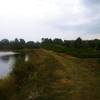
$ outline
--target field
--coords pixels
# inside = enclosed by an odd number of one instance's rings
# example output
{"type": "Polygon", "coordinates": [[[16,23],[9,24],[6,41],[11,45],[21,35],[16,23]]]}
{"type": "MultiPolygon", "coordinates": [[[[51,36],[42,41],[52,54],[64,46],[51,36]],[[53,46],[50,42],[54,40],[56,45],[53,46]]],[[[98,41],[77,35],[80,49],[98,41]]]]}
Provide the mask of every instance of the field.
{"type": "Polygon", "coordinates": [[[9,77],[8,77],[4,79],[0,80],[0,100],[100,100],[100,72],[99,74],[100,69],[100,65],[95,58],[79,58],[71,56],[65,53],[60,53],[49,50],[41,49],[36,49],[31,55],[29,61],[23,63],[20,59],[16,62],[15,67],[9,77]]]}

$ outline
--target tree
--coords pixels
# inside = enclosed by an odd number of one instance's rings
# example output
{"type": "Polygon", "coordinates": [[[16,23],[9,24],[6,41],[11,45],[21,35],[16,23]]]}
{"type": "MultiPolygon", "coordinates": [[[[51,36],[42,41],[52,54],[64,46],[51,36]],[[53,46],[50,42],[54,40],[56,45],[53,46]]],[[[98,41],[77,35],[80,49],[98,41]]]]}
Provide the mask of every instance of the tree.
{"type": "Polygon", "coordinates": [[[33,41],[29,41],[26,43],[26,47],[30,49],[34,48],[35,43],[33,41]]]}
{"type": "Polygon", "coordinates": [[[26,48],[25,47],[25,40],[24,39],[20,39],[20,40],[19,44],[20,42],[19,46],[20,44],[20,49],[26,48]]]}
{"type": "Polygon", "coordinates": [[[63,44],[63,40],[61,39],[55,38],[53,41],[54,44],[57,44],[62,45],[63,44]]]}
{"type": "Polygon", "coordinates": [[[42,38],[42,43],[52,43],[52,39],[44,38],[42,38]]]}
{"type": "Polygon", "coordinates": [[[64,45],[67,47],[73,47],[73,41],[69,40],[64,40],[64,45]]]}
{"type": "Polygon", "coordinates": [[[96,45],[96,49],[99,50],[100,50],[100,40],[97,40],[96,45]]]}
{"type": "Polygon", "coordinates": [[[83,42],[81,38],[79,37],[75,40],[74,45],[77,49],[78,48],[83,47],[83,42]]]}
{"type": "Polygon", "coordinates": [[[14,49],[20,49],[20,47],[19,43],[20,43],[18,39],[16,38],[15,37],[14,44],[14,49]]]}
{"type": "Polygon", "coordinates": [[[1,40],[0,44],[0,48],[4,49],[8,49],[9,47],[9,40],[8,39],[4,39],[2,40],[1,40]]]}

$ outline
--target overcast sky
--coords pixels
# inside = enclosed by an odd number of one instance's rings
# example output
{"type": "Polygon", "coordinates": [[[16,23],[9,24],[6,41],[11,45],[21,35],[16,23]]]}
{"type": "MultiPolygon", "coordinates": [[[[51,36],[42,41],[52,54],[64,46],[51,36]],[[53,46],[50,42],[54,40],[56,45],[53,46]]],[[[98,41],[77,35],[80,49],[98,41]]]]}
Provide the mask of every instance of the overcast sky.
{"type": "Polygon", "coordinates": [[[42,37],[47,38],[45,37],[52,38],[73,39],[75,39],[80,36],[81,37],[84,39],[88,39],[99,38],[100,40],[100,0],[0,0],[0,39],[6,38],[10,39],[19,38],[23,38],[26,40],[32,40],[37,41],[41,39],[42,37]]]}

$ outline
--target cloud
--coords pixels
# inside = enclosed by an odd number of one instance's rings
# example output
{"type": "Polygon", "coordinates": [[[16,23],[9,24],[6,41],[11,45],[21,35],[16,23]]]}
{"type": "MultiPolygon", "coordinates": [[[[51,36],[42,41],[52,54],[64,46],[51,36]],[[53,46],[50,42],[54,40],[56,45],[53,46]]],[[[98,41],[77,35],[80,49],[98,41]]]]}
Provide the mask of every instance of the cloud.
{"type": "MultiPolygon", "coordinates": [[[[63,8],[62,11],[63,12],[62,17],[61,15],[58,19],[51,21],[50,20],[50,25],[51,23],[53,27],[60,29],[63,31],[67,31],[65,32],[69,31],[67,32],[72,31],[74,33],[78,32],[80,33],[84,33],[88,34],[89,33],[96,34],[94,33],[99,34],[100,30],[99,25],[100,27],[100,9],[99,11],[100,7],[100,2],[98,1],[99,2],[94,2],[97,0],[86,1],[88,0],[77,0],[77,1],[76,5],[75,2],[71,3],[73,4],[69,6],[71,7],[67,7],[63,5],[64,6],[60,8],[63,8]],[[65,9],[67,9],[70,8],[70,10],[69,11],[65,9]],[[76,8],[75,10],[73,9],[76,8]],[[74,4],[74,8],[73,6],[74,4]],[[95,8],[94,6],[95,4],[95,8]]],[[[60,4],[59,6],[61,6],[60,4]]]]}
{"type": "Polygon", "coordinates": [[[70,39],[76,38],[78,36],[82,36],[82,34],[99,34],[100,30],[99,25],[100,27],[100,0],[0,0],[0,36],[1,38],[5,38],[6,37],[11,39],[12,38],[19,37],[24,38],[27,40],[40,40],[40,38],[45,37],[52,37],[52,38],[56,37],[60,37],[70,39]]]}
{"type": "Polygon", "coordinates": [[[99,5],[100,5],[100,0],[84,0],[82,1],[86,4],[84,5],[88,5],[92,7],[99,5]]]}

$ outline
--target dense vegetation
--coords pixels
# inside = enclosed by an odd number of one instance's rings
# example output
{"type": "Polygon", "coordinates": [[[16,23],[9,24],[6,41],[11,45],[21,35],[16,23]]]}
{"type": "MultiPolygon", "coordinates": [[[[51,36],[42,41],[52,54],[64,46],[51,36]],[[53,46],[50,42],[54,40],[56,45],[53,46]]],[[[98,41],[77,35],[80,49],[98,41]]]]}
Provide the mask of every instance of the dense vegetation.
{"type": "Polygon", "coordinates": [[[12,50],[10,49],[14,50],[18,50],[28,48],[28,49],[37,48],[39,44],[40,43],[36,43],[32,41],[29,41],[27,42],[23,39],[18,39],[16,38],[15,40],[11,41],[7,40],[9,39],[4,39],[0,41],[0,49],[3,50],[1,49],[6,50],[12,50]]]}
{"type": "Polygon", "coordinates": [[[0,50],[16,50],[22,52],[20,53],[27,52],[29,55],[29,59],[26,63],[24,57],[23,59],[19,57],[17,59],[12,71],[9,75],[10,76],[3,78],[5,79],[0,79],[0,100],[85,100],[100,100],[100,70],[100,40],[97,39],[93,40],[83,40],[80,38],[75,39],[77,40],[67,40],[57,39],[59,38],[53,39],[43,38],[41,42],[37,42],[29,41],[27,42],[23,39],[15,39],[14,41],[10,41],[6,39],[1,40],[0,43],[0,50]]]}
{"type": "Polygon", "coordinates": [[[99,67],[100,65],[96,63],[95,59],[81,59],[74,57],[61,53],[57,53],[55,52],[42,49],[37,49],[39,50],[34,50],[34,53],[31,53],[31,57],[29,61],[27,62],[26,63],[23,59],[17,58],[17,60],[15,66],[9,76],[4,79],[1,79],[0,82],[0,100],[85,100],[100,100],[100,94],[99,96],[100,90],[100,72],[99,74],[100,69],[99,67]]]}
{"type": "Polygon", "coordinates": [[[30,48],[28,49],[33,48],[38,48],[42,46],[44,46],[48,48],[55,46],[61,47],[59,46],[64,46],[68,48],[95,48],[96,50],[100,50],[100,40],[96,39],[92,40],[82,40],[80,37],[75,40],[64,40],[56,38],[52,40],[53,39],[43,38],[42,37],[42,42],[38,42],[30,41],[27,42],[23,39],[18,39],[16,38],[15,40],[11,41],[7,40],[9,39],[4,39],[0,41],[0,49],[21,49],[30,48]]]}
{"type": "Polygon", "coordinates": [[[82,40],[80,37],[75,40],[64,40],[56,38],[54,39],[42,38],[42,41],[40,42],[29,41],[27,42],[23,39],[18,39],[16,38],[15,40],[11,41],[7,40],[9,39],[4,39],[0,41],[0,50],[19,50],[28,49],[43,48],[51,50],[58,52],[66,53],[71,55],[74,56],[82,58],[100,58],[100,40],[96,39],[92,40],[82,40]]]}

